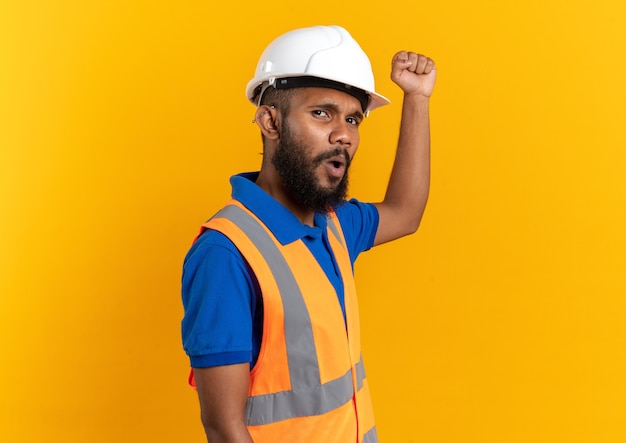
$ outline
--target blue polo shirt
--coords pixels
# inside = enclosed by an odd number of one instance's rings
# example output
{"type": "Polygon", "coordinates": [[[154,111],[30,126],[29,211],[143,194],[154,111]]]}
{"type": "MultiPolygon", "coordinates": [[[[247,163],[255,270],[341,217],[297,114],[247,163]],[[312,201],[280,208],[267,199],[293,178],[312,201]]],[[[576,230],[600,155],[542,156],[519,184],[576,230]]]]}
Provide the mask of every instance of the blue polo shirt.
{"type": "MultiPolygon", "coordinates": [[[[256,361],[261,344],[263,321],[262,299],[258,283],[248,264],[231,241],[221,233],[213,230],[206,230],[191,247],[184,260],[182,282],[182,298],[184,309],[182,324],[183,347],[190,359],[191,366],[198,368],[249,362],[253,366],[256,361]]],[[[255,184],[258,173],[247,173],[231,177],[232,197],[240,202],[261,220],[283,245],[299,240],[305,243],[318,262],[336,291],[345,318],[343,281],[327,237],[327,221],[325,215],[316,213],[313,227],[303,224],[285,207],[255,184]]],[[[352,265],[360,253],[372,247],[379,220],[378,212],[374,205],[352,199],[340,205],[336,210],[346,241],[352,265]]]]}

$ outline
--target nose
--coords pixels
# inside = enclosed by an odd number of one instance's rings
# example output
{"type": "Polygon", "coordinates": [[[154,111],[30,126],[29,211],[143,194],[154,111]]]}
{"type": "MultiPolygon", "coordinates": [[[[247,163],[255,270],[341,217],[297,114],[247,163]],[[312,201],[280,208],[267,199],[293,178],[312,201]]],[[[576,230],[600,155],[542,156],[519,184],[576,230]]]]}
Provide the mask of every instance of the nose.
{"type": "Polygon", "coordinates": [[[331,144],[343,146],[344,148],[349,149],[350,147],[355,148],[358,146],[359,137],[358,130],[356,126],[345,121],[341,121],[336,124],[331,131],[329,140],[331,144]]]}

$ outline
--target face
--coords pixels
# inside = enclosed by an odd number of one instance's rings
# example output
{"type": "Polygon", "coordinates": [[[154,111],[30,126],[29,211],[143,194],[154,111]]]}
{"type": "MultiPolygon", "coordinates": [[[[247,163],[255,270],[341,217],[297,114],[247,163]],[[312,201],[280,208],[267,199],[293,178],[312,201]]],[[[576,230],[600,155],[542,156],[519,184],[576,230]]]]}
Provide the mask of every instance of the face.
{"type": "Polygon", "coordinates": [[[281,178],[284,187],[289,196],[300,206],[319,212],[325,212],[341,203],[346,198],[348,186],[348,168],[360,142],[358,128],[363,118],[360,105],[357,99],[345,93],[325,88],[302,88],[293,96],[288,117],[283,120],[280,132],[280,139],[272,160],[273,164],[281,178]]]}

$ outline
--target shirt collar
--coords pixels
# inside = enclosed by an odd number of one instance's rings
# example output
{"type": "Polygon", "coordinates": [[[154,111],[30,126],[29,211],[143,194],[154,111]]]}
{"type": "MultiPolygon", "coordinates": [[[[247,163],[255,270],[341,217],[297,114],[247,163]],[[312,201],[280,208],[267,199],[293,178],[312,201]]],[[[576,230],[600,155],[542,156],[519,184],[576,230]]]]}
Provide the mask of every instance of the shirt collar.
{"type": "Polygon", "coordinates": [[[305,225],[292,213],[274,198],[268,194],[255,183],[259,172],[237,174],[231,177],[230,181],[232,188],[232,197],[240,202],[248,209],[256,215],[276,237],[281,244],[285,245],[308,236],[319,237],[327,230],[327,215],[317,212],[314,217],[314,227],[305,225]]]}

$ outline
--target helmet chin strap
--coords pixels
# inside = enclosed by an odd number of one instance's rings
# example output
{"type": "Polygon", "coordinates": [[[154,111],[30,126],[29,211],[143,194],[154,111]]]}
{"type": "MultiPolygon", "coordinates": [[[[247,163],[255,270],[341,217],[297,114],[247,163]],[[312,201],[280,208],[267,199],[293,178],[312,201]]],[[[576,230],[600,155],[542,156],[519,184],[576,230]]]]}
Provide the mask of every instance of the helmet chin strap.
{"type": "Polygon", "coordinates": [[[258,94],[257,107],[261,105],[261,101],[265,92],[270,86],[274,86],[275,88],[275,83],[276,79],[275,77],[271,77],[266,84],[260,85],[260,91],[258,94]]]}

